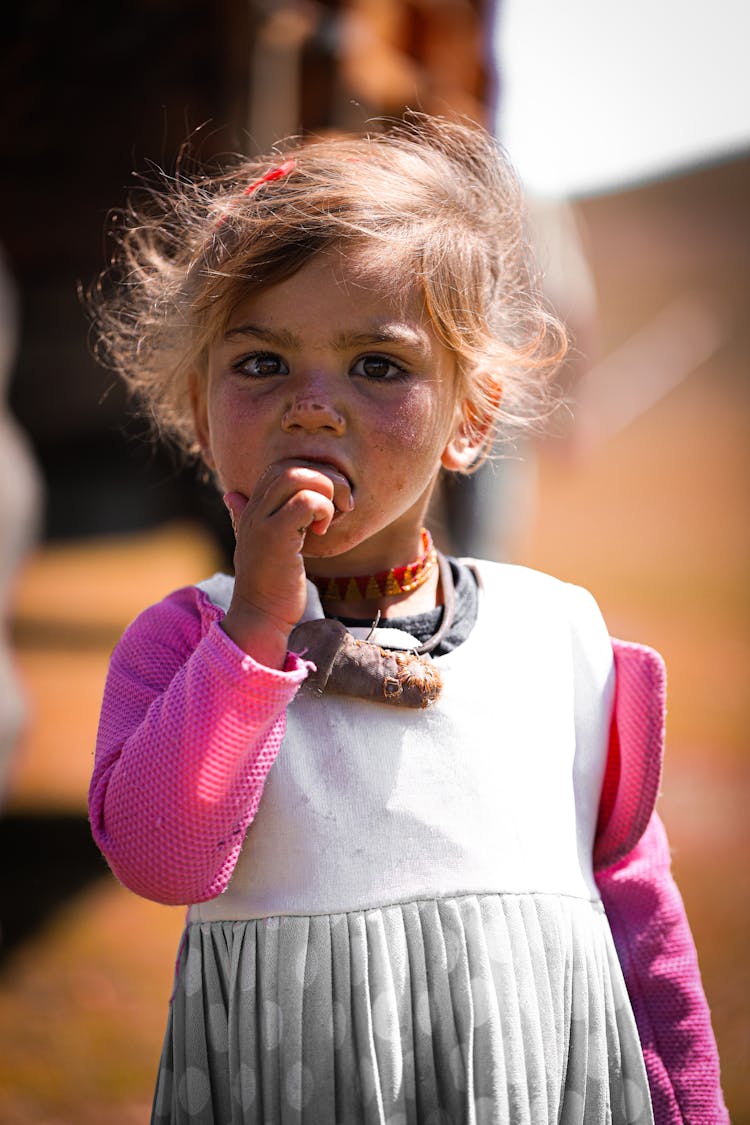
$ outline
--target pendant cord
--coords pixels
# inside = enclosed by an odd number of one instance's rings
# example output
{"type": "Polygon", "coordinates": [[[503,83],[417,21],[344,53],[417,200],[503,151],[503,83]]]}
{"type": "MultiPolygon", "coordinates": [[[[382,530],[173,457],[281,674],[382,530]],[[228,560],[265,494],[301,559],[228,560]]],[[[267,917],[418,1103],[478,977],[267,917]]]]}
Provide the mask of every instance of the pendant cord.
{"type": "Polygon", "coordinates": [[[452,569],[447,559],[441,552],[437,552],[437,558],[440,581],[443,597],[443,611],[441,623],[434,635],[415,650],[420,655],[429,654],[438,646],[448,632],[453,623],[455,612],[455,592],[452,569]]]}

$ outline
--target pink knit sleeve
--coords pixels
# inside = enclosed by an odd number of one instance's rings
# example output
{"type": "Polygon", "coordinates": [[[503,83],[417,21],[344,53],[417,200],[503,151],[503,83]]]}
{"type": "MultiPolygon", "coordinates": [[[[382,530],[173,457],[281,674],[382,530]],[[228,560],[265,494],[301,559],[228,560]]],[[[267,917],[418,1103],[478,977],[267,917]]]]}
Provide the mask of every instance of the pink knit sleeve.
{"type": "Polygon", "coordinates": [[[666,681],[663,663],[657,653],[643,646],[613,641],[617,679],[609,752],[594,853],[596,878],[611,928],[641,1040],[654,1109],[655,1125],[719,1125],[729,1121],[720,1086],[719,1063],[709,1012],[700,977],[697,955],[682,900],[671,874],[669,848],[664,828],[654,810],[660,781],[665,729],[666,681]]]}
{"type": "Polygon", "coordinates": [[[597,881],[613,935],[638,1028],[652,1096],[655,1125],[723,1125],[729,1121],[721,1089],[718,1055],[708,1005],[702,987],[697,956],[682,900],[670,872],[670,856],[666,833],[656,813],[633,851],[615,865],[597,873],[597,881]]]}
{"type": "Polygon", "coordinates": [[[117,878],[139,895],[167,904],[187,904],[213,898],[227,886],[247,828],[257,809],[265,779],[279,749],[285,728],[285,711],[308,672],[305,662],[290,654],[284,672],[262,667],[233,643],[219,623],[222,614],[197,588],[182,589],[146,611],[127,629],[113,654],[105,687],[88,808],[94,837],[117,878]]]}
{"type": "Polygon", "coordinates": [[[612,645],[616,677],[615,696],[605,774],[600,803],[594,854],[596,868],[608,867],[630,852],[645,830],[655,806],[660,786],[665,738],[666,703],[666,671],[661,656],[648,646],[612,639],[612,645]]]}

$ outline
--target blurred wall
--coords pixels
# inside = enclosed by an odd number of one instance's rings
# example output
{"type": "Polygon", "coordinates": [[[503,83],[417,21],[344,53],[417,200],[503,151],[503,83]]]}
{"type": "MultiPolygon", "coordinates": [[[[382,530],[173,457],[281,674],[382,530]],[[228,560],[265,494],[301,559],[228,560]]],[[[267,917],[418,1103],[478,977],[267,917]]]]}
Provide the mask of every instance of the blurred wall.
{"type": "Polygon", "coordinates": [[[20,313],[19,345],[10,390],[11,407],[30,440],[48,486],[44,533],[52,538],[147,525],[197,502],[171,460],[133,439],[143,427],[130,419],[121,390],[92,360],[77,286],[89,284],[105,262],[104,226],[108,211],[120,204],[136,170],[152,162],[172,169],[181,144],[195,131],[195,147],[206,156],[241,144],[247,104],[249,11],[245,4],[188,0],[113,0],[95,5],[32,2],[6,12],[0,67],[0,240],[17,287],[20,313]],[[134,474],[151,482],[148,491],[130,486],[134,474]]]}

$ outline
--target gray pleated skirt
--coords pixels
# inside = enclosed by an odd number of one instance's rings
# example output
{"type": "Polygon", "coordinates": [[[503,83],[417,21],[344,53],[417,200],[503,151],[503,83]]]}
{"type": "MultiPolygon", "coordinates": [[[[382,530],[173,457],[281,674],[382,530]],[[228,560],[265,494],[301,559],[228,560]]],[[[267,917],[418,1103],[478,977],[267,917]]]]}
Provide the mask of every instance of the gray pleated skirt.
{"type": "Polygon", "coordinates": [[[157,1082],[152,1122],[210,1125],[446,1125],[615,1123],[645,1125],[653,1121],[642,1053],[616,953],[601,905],[573,898],[528,894],[471,896],[417,902],[345,914],[192,924],[186,930],[157,1082]]]}

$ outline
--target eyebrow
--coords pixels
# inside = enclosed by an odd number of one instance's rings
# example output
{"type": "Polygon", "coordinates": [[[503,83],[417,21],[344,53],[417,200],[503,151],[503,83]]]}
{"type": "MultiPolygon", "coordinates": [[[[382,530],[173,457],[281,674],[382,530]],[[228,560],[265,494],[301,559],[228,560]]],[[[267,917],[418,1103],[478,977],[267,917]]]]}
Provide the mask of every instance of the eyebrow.
{"type": "MultiPolygon", "coordinates": [[[[426,335],[423,330],[416,329],[409,325],[398,322],[375,327],[359,332],[342,332],[332,339],[334,349],[342,351],[355,347],[390,344],[423,349],[426,343],[426,335]]],[[[274,330],[263,326],[247,323],[228,330],[224,337],[226,341],[249,336],[283,349],[300,350],[303,342],[292,333],[284,329],[274,330]]]]}
{"type": "Polygon", "coordinates": [[[334,346],[342,350],[351,347],[365,346],[375,344],[393,344],[411,347],[424,347],[425,341],[425,336],[424,332],[402,323],[394,323],[355,333],[342,333],[334,339],[334,346]]]}
{"type": "Polygon", "coordinates": [[[224,339],[230,341],[238,337],[251,336],[279,347],[290,349],[298,348],[300,343],[297,337],[285,330],[276,331],[253,324],[244,324],[228,330],[225,334],[224,339]]]}

